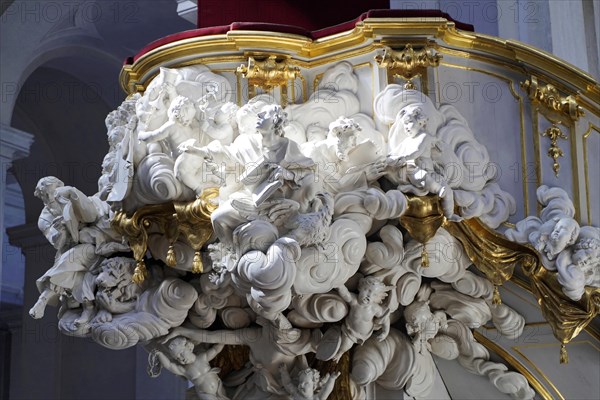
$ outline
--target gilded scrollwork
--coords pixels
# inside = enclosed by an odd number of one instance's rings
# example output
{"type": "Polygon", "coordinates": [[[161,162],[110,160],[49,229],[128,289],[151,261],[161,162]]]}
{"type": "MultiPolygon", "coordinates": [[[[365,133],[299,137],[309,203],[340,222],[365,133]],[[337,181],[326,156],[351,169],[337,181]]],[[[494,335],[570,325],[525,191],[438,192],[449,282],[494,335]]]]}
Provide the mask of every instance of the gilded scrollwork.
{"type": "Polygon", "coordinates": [[[299,67],[292,65],[290,61],[286,58],[282,58],[275,55],[268,55],[265,59],[259,60],[252,56],[249,57],[246,65],[243,64],[237,68],[236,73],[247,79],[251,98],[255,96],[255,88],[258,87],[266,91],[279,87],[281,91],[282,106],[286,106],[288,101],[287,94],[287,87],[289,82],[301,77],[301,72],[299,67]]]}
{"type": "Polygon", "coordinates": [[[125,238],[130,246],[137,264],[133,279],[137,283],[143,282],[149,276],[143,259],[148,247],[149,232],[156,232],[163,234],[169,243],[169,248],[166,256],[167,264],[173,268],[178,264],[173,244],[177,239],[182,238],[195,250],[192,272],[200,274],[203,270],[199,251],[211,236],[213,232],[210,220],[210,214],[216,208],[212,201],[218,194],[218,189],[207,189],[196,201],[190,203],[179,202],[145,206],[139,209],[130,217],[123,211],[116,213],[112,221],[113,228],[125,238]]]}
{"type": "Polygon", "coordinates": [[[555,336],[561,343],[560,362],[564,363],[568,362],[566,345],[582,331],[600,312],[600,271],[598,262],[600,258],[600,229],[590,226],[580,227],[574,217],[575,209],[565,190],[556,187],[540,186],[537,191],[538,202],[543,207],[539,217],[531,216],[517,223],[515,227],[507,230],[505,235],[513,242],[521,243],[538,254],[535,260],[531,260],[523,265],[523,270],[530,279],[532,292],[536,295],[545,319],[549,322],[555,336]]]}
{"type": "Polygon", "coordinates": [[[201,260],[200,251],[202,247],[210,238],[213,233],[210,217],[212,213],[218,206],[213,202],[217,197],[219,192],[218,188],[211,188],[203,191],[199,198],[191,203],[175,203],[174,205],[176,212],[175,214],[178,221],[178,227],[179,231],[195,252],[192,267],[192,272],[197,273],[203,272],[203,265],[201,260]]]}
{"type": "Polygon", "coordinates": [[[521,87],[526,91],[530,100],[541,105],[548,111],[558,113],[567,117],[573,121],[577,121],[584,113],[583,109],[578,103],[576,97],[572,95],[562,97],[557,88],[551,84],[541,85],[536,76],[531,76],[530,79],[521,83],[521,87]]]}
{"type": "Polygon", "coordinates": [[[378,55],[374,58],[379,66],[388,70],[388,74],[392,76],[396,76],[400,77],[406,81],[405,86],[406,89],[415,89],[413,79],[419,76],[429,67],[438,67],[442,57],[432,48],[428,46],[415,50],[411,44],[406,44],[404,50],[395,50],[389,47],[385,47],[382,55],[378,55]]]}
{"type": "Polygon", "coordinates": [[[151,205],[145,206],[139,209],[130,217],[123,211],[116,213],[111,222],[112,227],[127,240],[132,251],[137,264],[132,279],[135,283],[141,284],[148,276],[148,272],[144,261],[144,257],[148,247],[148,238],[149,232],[153,229],[157,229],[166,235],[170,236],[167,240],[172,241],[176,239],[175,234],[175,227],[173,224],[173,219],[174,209],[172,204],[162,204],[158,205],[151,205]]]}
{"type": "MultiPolygon", "coordinates": [[[[336,399],[363,399],[369,384],[375,382],[390,390],[406,390],[411,396],[424,397],[433,387],[434,354],[457,360],[472,372],[488,377],[499,390],[525,400],[535,396],[525,378],[492,361],[469,338],[470,329],[491,322],[503,334],[521,335],[525,319],[500,301],[498,287],[510,279],[518,265],[529,271],[542,264],[541,252],[554,260],[555,250],[545,230],[538,247],[507,238],[495,231],[516,209],[514,199],[480,168],[490,156],[454,105],[438,106],[421,91],[390,83],[374,97],[374,117],[360,113],[359,88],[361,84],[350,63],[340,63],[323,72],[322,81],[338,83],[336,102],[309,102],[284,108],[269,96],[261,96],[240,107],[217,95],[214,73],[204,67],[164,68],[136,104],[141,123],[122,144],[129,150],[117,157],[132,163],[135,179],[116,201],[97,200],[104,210],[123,208],[111,217],[114,244],[129,243],[101,256],[132,250],[134,258],[122,263],[123,276],[133,276],[139,296],[132,310],[121,311],[109,298],[107,289],[80,299],[82,318],[73,319],[71,331],[78,332],[84,313],[97,312],[100,328],[91,333],[96,341],[110,348],[123,348],[142,341],[151,345],[150,369],[154,377],[163,367],[191,380],[198,395],[235,399],[277,397],[325,400],[330,394],[336,399]],[[325,167],[333,165],[340,171],[335,180],[323,174],[325,167]],[[410,328],[399,327],[397,317],[402,306],[410,328]],[[249,352],[232,359],[233,346],[244,345],[249,352]],[[110,341],[115,330],[122,333],[117,344],[110,341]],[[122,327],[139,324],[132,336],[122,327]],[[224,386],[239,377],[236,390],[224,386]],[[143,262],[152,262],[151,278],[143,262]],[[308,365],[309,354],[319,361],[308,365]]],[[[273,56],[240,69],[252,85],[261,81],[265,90],[284,85],[299,72],[273,56]]],[[[439,60],[432,52],[416,52],[409,46],[397,61],[408,81],[439,60]]],[[[566,268],[583,268],[595,249],[593,231],[575,244],[566,268]]],[[[77,226],[63,223],[60,212],[48,200],[48,235],[53,238],[51,227],[85,230],[102,223],[82,215],[77,226]]],[[[77,277],[94,276],[94,263],[82,258],[77,277]]],[[[567,218],[560,224],[562,235],[571,240],[577,228],[567,218]]],[[[577,295],[580,288],[569,282],[566,295],[577,295]]]]}

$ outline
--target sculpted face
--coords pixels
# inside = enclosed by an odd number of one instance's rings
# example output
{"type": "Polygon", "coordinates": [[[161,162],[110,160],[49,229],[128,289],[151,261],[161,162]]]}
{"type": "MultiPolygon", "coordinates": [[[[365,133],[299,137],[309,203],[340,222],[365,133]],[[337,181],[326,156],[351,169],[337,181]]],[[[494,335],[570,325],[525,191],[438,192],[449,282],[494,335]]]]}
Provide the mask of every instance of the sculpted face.
{"type": "Polygon", "coordinates": [[[194,362],[196,357],[191,348],[190,344],[187,340],[183,339],[175,338],[169,345],[169,349],[174,360],[183,365],[190,364],[194,362]]]}
{"type": "Polygon", "coordinates": [[[283,122],[285,118],[285,114],[280,106],[275,105],[271,105],[264,108],[262,112],[258,113],[257,118],[256,128],[260,133],[275,132],[279,126],[280,127],[283,122]]]}
{"type": "Polygon", "coordinates": [[[399,117],[404,127],[406,134],[411,137],[414,137],[421,132],[425,130],[425,127],[428,121],[427,116],[423,112],[422,108],[418,105],[409,105],[400,111],[399,117]]]}
{"type": "Polygon", "coordinates": [[[361,289],[359,293],[358,298],[359,303],[366,304],[373,302],[378,296],[377,296],[379,291],[375,287],[371,286],[368,286],[362,289],[361,289]]]}
{"type": "Polygon", "coordinates": [[[578,227],[577,223],[573,220],[569,218],[564,218],[559,220],[550,235],[547,250],[549,258],[555,256],[563,250],[570,244],[572,244],[574,235],[578,227]]]}
{"type": "Polygon", "coordinates": [[[191,103],[187,103],[187,102],[183,104],[181,109],[179,118],[181,123],[186,126],[190,124],[191,124],[195,115],[195,109],[193,104],[191,103]]]}
{"type": "Polygon", "coordinates": [[[313,396],[315,387],[314,386],[314,382],[311,374],[302,373],[299,377],[298,390],[303,397],[310,398],[313,396]]]}

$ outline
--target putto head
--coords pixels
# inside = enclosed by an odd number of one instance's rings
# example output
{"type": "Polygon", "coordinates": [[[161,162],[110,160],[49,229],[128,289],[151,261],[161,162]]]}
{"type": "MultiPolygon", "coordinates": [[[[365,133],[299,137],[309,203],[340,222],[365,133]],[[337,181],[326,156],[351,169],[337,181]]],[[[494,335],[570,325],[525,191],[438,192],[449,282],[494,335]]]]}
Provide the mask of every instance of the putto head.
{"type": "Polygon", "coordinates": [[[358,297],[359,303],[381,303],[387,296],[387,291],[391,289],[391,286],[387,286],[379,279],[373,276],[368,276],[360,279],[358,288],[359,290],[359,295],[358,297]]]}
{"type": "Polygon", "coordinates": [[[195,115],[195,107],[194,102],[190,99],[186,97],[182,96],[177,96],[170,105],[169,109],[168,114],[170,118],[175,118],[179,122],[184,125],[189,125],[193,119],[195,115]]]}
{"type": "Polygon", "coordinates": [[[362,130],[359,124],[352,119],[341,116],[329,125],[329,132],[332,136],[340,138],[343,136],[355,135],[358,132],[362,130]]]}
{"type": "Polygon", "coordinates": [[[170,341],[168,347],[171,353],[175,360],[182,364],[189,364],[193,362],[195,357],[193,353],[194,348],[194,344],[186,338],[180,336],[175,338],[170,341]]]}
{"type": "Polygon", "coordinates": [[[319,386],[320,378],[320,372],[312,368],[308,368],[303,370],[298,373],[298,390],[304,397],[309,398],[313,395],[315,390],[319,386]]]}

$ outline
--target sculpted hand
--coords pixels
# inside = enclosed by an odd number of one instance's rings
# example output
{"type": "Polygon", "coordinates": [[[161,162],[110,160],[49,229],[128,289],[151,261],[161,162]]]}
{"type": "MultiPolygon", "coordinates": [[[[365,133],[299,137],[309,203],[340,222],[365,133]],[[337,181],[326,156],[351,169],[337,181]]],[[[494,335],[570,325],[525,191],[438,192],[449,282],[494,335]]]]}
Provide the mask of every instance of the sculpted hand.
{"type": "Polygon", "coordinates": [[[387,167],[388,166],[394,168],[398,168],[403,166],[406,165],[407,161],[405,157],[401,156],[399,156],[389,155],[386,160],[387,167]]]}
{"type": "Polygon", "coordinates": [[[289,199],[280,199],[274,206],[269,209],[268,214],[268,218],[274,225],[278,226],[282,224],[287,220],[297,213],[300,207],[299,203],[293,200],[289,199]]]}
{"type": "Polygon", "coordinates": [[[386,161],[379,161],[375,163],[368,166],[366,172],[367,180],[371,181],[376,180],[383,176],[388,165],[387,165],[386,161]]]}
{"type": "Polygon", "coordinates": [[[138,138],[139,140],[144,142],[149,140],[150,138],[150,132],[142,132],[138,133],[138,138]]]}
{"type": "Polygon", "coordinates": [[[165,343],[174,338],[178,336],[185,336],[185,334],[186,328],[179,327],[175,327],[169,334],[162,338],[161,343],[165,343]]]}

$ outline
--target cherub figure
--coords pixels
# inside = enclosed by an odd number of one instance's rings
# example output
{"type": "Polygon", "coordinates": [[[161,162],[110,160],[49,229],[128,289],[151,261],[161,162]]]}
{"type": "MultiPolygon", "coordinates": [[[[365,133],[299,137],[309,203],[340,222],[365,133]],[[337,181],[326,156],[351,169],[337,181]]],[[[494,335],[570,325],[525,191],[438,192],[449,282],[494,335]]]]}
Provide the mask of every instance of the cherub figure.
{"type": "Polygon", "coordinates": [[[558,281],[561,285],[562,289],[566,296],[573,300],[578,301],[582,296],[585,290],[585,286],[600,287],[600,229],[590,226],[586,226],[581,228],[577,241],[571,248],[561,252],[556,261],[556,265],[558,274],[558,281]]]}
{"type": "Polygon", "coordinates": [[[152,377],[156,377],[161,372],[155,372],[156,366],[156,360],[167,369],[173,373],[184,377],[193,383],[199,399],[204,400],[227,400],[228,398],[225,393],[222,383],[218,375],[219,368],[211,368],[210,363],[224,348],[224,344],[215,344],[207,350],[203,352],[194,353],[194,343],[183,336],[178,336],[171,340],[168,345],[169,354],[168,355],[157,349],[152,350],[149,359],[149,372],[152,377]]]}
{"type": "Polygon", "coordinates": [[[361,344],[369,338],[375,330],[381,330],[377,337],[380,342],[387,337],[390,328],[389,309],[388,305],[383,305],[382,302],[387,297],[387,293],[392,287],[385,285],[379,278],[372,276],[368,276],[360,279],[359,284],[359,295],[352,294],[345,286],[338,287],[337,290],[342,299],[350,304],[350,310],[341,328],[341,343],[335,355],[331,356],[324,355],[323,353],[317,352],[317,358],[324,360],[334,359],[337,362],[345,352],[349,350],[356,343],[361,344]]]}
{"type": "Polygon", "coordinates": [[[283,363],[289,371],[307,368],[307,363],[304,354],[315,351],[317,343],[321,340],[322,336],[319,330],[301,330],[298,335],[279,329],[262,317],[258,317],[256,322],[262,326],[231,330],[223,330],[211,331],[181,327],[174,328],[165,338],[163,342],[178,336],[184,336],[198,343],[223,343],[229,345],[245,345],[249,348],[253,374],[244,384],[238,387],[233,399],[262,398],[268,398],[272,394],[280,396],[286,394],[277,379],[277,370],[283,363]]]}
{"type": "Polygon", "coordinates": [[[96,302],[99,309],[91,323],[100,323],[112,321],[113,314],[122,314],[134,310],[137,302],[138,297],[143,289],[132,281],[133,272],[135,265],[135,260],[127,257],[116,257],[103,260],[100,266],[100,272],[95,278],[95,283],[97,288],[96,295],[96,302]]]}
{"type": "Polygon", "coordinates": [[[335,384],[335,380],[340,376],[341,372],[334,372],[331,376],[328,372],[321,380],[319,371],[311,368],[303,369],[298,374],[298,386],[294,385],[285,364],[281,364],[279,368],[282,383],[284,388],[291,397],[292,400],[326,400],[333,390],[335,384]]]}
{"type": "Polygon", "coordinates": [[[407,332],[413,339],[413,343],[418,352],[423,354],[426,351],[431,351],[431,346],[429,341],[435,337],[440,329],[447,329],[447,319],[445,313],[442,311],[431,312],[429,305],[429,301],[420,301],[416,300],[405,308],[404,313],[406,321],[406,326],[407,332]]]}
{"type": "Polygon", "coordinates": [[[529,236],[537,251],[543,254],[550,261],[555,260],[558,255],[569,246],[573,245],[576,241],[580,230],[579,224],[572,218],[564,216],[557,221],[553,220],[548,221],[541,226],[539,230],[534,232],[529,236]]]}
{"type": "Polygon", "coordinates": [[[188,98],[183,96],[177,96],[170,105],[168,111],[168,121],[155,130],[140,132],[138,138],[143,141],[149,143],[153,143],[162,140],[166,140],[172,157],[175,159],[184,151],[178,147],[188,140],[198,138],[199,132],[191,125],[196,115],[196,108],[194,102],[188,98]]]}

